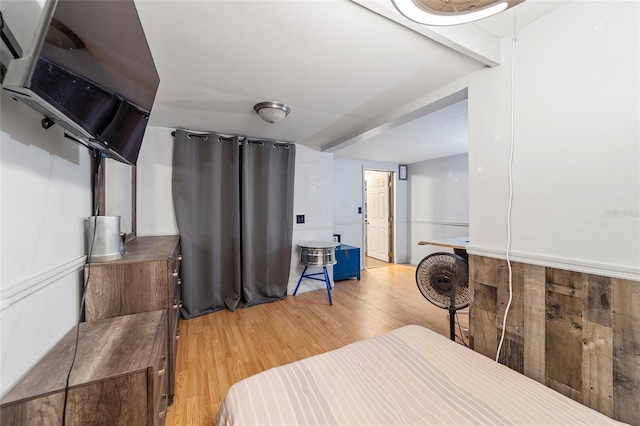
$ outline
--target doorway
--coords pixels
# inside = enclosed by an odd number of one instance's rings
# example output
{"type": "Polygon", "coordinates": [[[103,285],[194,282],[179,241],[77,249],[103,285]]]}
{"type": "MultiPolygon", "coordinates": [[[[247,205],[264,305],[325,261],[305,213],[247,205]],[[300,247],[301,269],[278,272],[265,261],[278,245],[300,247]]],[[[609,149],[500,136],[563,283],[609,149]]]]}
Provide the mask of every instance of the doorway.
{"type": "Polygon", "coordinates": [[[394,261],[393,245],[394,225],[393,221],[394,213],[394,193],[393,189],[394,177],[394,172],[371,170],[365,170],[364,175],[365,227],[364,235],[365,243],[365,268],[373,267],[386,266],[394,261]]]}

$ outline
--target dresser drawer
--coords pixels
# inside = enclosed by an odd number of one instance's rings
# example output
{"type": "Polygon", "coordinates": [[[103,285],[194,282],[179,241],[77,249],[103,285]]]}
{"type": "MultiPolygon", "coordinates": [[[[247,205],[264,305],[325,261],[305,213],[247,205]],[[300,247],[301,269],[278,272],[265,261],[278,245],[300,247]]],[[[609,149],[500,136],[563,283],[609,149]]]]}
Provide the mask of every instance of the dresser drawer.
{"type": "Polygon", "coordinates": [[[154,367],[150,374],[153,378],[153,410],[152,412],[155,416],[154,424],[159,425],[163,425],[168,398],[168,385],[167,378],[169,374],[168,345],[166,326],[164,327],[161,334],[161,337],[154,352],[154,367]]]}
{"type": "Polygon", "coordinates": [[[167,384],[167,376],[166,374],[161,378],[160,385],[165,391],[161,392],[158,396],[156,400],[155,411],[154,409],[155,417],[155,425],[161,426],[164,425],[167,413],[169,400],[166,392],[167,384]]]}
{"type": "Polygon", "coordinates": [[[180,311],[182,304],[180,289],[180,285],[176,285],[173,292],[169,328],[168,351],[169,367],[169,371],[173,373],[168,376],[168,386],[169,404],[173,403],[173,397],[175,393],[175,372],[177,352],[177,348],[179,337],[179,329],[180,311]]]}
{"type": "Polygon", "coordinates": [[[176,248],[170,261],[170,268],[174,277],[178,277],[179,276],[182,257],[180,250],[180,244],[178,243],[176,248]]]}

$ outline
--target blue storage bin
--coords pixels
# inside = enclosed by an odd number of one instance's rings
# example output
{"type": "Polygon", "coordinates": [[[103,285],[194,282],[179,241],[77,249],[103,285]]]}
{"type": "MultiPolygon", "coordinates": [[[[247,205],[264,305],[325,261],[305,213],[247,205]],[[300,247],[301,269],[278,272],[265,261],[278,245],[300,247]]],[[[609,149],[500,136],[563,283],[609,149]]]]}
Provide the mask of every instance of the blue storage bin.
{"type": "Polygon", "coordinates": [[[344,244],[339,245],[335,250],[336,263],[333,267],[333,277],[334,281],[352,278],[356,278],[360,281],[360,248],[344,244]]]}

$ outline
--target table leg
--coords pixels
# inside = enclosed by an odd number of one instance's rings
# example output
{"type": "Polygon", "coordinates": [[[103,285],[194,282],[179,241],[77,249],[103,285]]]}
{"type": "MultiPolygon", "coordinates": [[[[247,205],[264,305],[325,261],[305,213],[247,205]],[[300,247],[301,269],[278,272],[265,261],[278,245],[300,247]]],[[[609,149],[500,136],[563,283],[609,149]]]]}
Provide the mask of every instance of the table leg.
{"type": "Polygon", "coordinates": [[[332,305],[331,286],[331,285],[328,273],[325,265],[323,268],[325,279],[327,289],[328,297],[330,305],[332,305]]]}
{"type": "Polygon", "coordinates": [[[306,265],[304,269],[302,274],[301,275],[294,292],[293,295],[295,296],[301,283],[301,282],[305,275],[306,271],[308,267],[308,265],[306,265]]]}

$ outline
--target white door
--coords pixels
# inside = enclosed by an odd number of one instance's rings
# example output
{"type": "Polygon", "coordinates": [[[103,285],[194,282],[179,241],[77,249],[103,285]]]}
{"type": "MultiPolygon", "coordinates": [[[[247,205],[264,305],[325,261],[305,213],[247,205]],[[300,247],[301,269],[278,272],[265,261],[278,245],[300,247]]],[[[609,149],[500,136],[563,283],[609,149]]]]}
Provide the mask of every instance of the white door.
{"type": "Polygon", "coordinates": [[[367,215],[366,219],[367,233],[367,251],[366,255],[386,262],[389,262],[389,240],[390,232],[389,209],[389,177],[390,173],[386,172],[372,171],[365,171],[365,178],[367,189],[367,215]]]}

